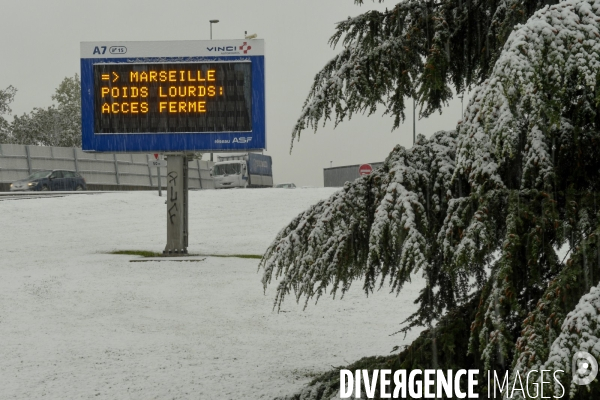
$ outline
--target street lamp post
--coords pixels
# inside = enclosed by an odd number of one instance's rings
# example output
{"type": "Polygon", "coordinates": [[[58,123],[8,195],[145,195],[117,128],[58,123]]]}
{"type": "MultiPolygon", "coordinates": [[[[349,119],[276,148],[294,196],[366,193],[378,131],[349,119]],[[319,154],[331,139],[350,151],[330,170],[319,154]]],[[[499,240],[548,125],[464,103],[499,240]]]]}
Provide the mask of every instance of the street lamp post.
{"type": "Polygon", "coordinates": [[[213,23],[218,23],[219,21],[220,20],[212,19],[214,20],[209,20],[210,24],[210,38],[212,41],[212,27],[213,23]]]}
{"type": "MultiPolygon", "coordinates": [[[[212,25],[215,23],[219,23],[219,20],[215,19],[211,20],[209,20],[210,24],[210,40],[212,40],[213,39],[212,34],[212,25]]],[[[213,161],[213,154],[211,151],[210,156],[210,161],[213,161]]]]}

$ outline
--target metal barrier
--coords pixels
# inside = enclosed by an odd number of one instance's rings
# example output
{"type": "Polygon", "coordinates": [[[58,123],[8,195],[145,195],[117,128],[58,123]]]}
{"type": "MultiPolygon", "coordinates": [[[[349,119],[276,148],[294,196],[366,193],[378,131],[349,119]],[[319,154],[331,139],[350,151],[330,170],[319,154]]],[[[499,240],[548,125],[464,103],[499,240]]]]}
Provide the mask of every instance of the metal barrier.
{"type": "MultiPolygon", "coordinates": [[[[149,189],[158,187],[157,168],[148,166],[148,161],[155,158],[150,154],[127,154],[85,153],[79,148],[51,147],[41,146],[6,144],[0,144],[0,190],[8,190],[10,183],[25,178],[33,172],[43,170],[63,169],[79,172],[85,179],[90,189],[112,190],[117,189],[131,190],[138,189],[149,189]]],[[[190,189],[214,189],[214,184],[210,172],[210,168],[214,163],[209,161],[193,160],[188,163],[190,189]]],[[[166,167],[160,167],[161,186],[166,187],[166,167]]]]}

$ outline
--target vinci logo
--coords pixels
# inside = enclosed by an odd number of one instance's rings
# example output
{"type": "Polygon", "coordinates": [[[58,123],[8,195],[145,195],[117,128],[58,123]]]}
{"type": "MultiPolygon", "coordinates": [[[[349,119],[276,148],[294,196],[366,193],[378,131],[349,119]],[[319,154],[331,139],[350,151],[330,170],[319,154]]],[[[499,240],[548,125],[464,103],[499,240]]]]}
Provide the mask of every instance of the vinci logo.
{"type": "Polygon", "coordinates": [[[247,54],[248,51],[251,50],[251,46],[246,44],[248,43],[247,42],[243,42],[243,43],[240,47],[240,51],[243,51],[244,54],[247,54]]]}
{"type": "Polygon", "coordinates": [[[246,43],[248,42],[242,42],[244,43],[240,46],[225,46],[211,47],[207,47],[207,50],[213,52],[211,51],[220,52],[243,52],[243,54],[247,54],[250,49],[251,51],[252,47],[251,46],[246,43]]]}

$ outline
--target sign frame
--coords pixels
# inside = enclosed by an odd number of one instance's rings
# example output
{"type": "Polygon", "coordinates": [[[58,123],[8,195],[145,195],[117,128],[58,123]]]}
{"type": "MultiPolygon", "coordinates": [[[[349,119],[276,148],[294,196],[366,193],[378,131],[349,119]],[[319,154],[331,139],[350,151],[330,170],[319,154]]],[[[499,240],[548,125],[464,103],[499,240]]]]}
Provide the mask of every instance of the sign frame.
{"type": "Polygon", "coordinates": [[[242,152],[266,150],[265,68],[264,47],[264,40],[239,40],[133,42],[80,42],[81,58],[82,150],[88,152],[131,153],[200,152],[242,152]],[[252,120],[251,131],[233,132],[149,133],[96,133],[94,128],[95,118],[94,113],[95,105],[94,64],[152,64],[219,63],[222,62],[251,62],[252,102],[251,110],[252,120]]]}

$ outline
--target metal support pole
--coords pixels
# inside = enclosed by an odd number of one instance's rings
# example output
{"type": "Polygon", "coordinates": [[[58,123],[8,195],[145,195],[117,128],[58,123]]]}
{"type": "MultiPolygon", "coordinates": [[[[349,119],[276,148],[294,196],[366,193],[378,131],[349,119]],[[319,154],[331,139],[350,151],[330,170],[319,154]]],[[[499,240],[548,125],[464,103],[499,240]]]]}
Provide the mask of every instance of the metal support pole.
{"type": "MultiPolygon", "coordinates": [[[[156,169],[157,171],[157,180],[158,192],[160,198],[162,195],[161,175],[160,168],[158,165],[156,169]]],[[[150,165],[151,156],[149,154],[148,157],[148,166],[150,181],[150,187],[154,186],[153,185],[152,174],[152,168],[150,165]]]]}
{"type": "Polygon", "coordinates": [[[147,155],[148,168],[149,176],[149,182],[151,188],[153,186],[152,169],[150,165],[151,156],[149,155],[147,155]]]}
{"type": "Polygon", "coordinates": [[[183,180],[184,188],[184,238],[185,254],[187,254],[188,241],[189,233],[189,226],[188,222],[189,220],[188,216],[189,206],[189,162],[192,158],[192,155],[184,155],[184,182],[183,180]]]}
{"type": "Polygon", "coordinates": [[[30,152],[30,146],[28,145],[25,146],[26,153],[28,170],[28,174],[31,175],[32,171],[32,166],[30,152]]]}
{"type": "Polygon", "coordinates": [[[77,155],[77,148],[74,147],[73,150],[74,159],[75,169],[76,172],[79,172],[78,158],[77,155]]]}
{"type": "Polygon", "coordinates": [[[201,168],[201,164],[199,159],[197,159],[198,173],[199,179],[199,183],[200,189],[203,189],[202,183],[201,168]]]}
{"type": "Polygon", "coordinates": [[[160,167],[157,167],[157,173],[158,185],[158,189],[159,197],[162,197],[162,191],[161,174],[160,167]]]}
{"type": "Polygon", "coordinates": [[[117,155],[118,154],[114,153],[114,162],[116,181],[117,185],[120,185],[120,181],[118,163],[117,155]]]}
{"type": "Polygon", "coordinates": [[[174,256],[187,254],[188,240],[188,158],[185,154],[179,153],[167,155],[167,243],[163,254],[166,256],[174,256]]]}

